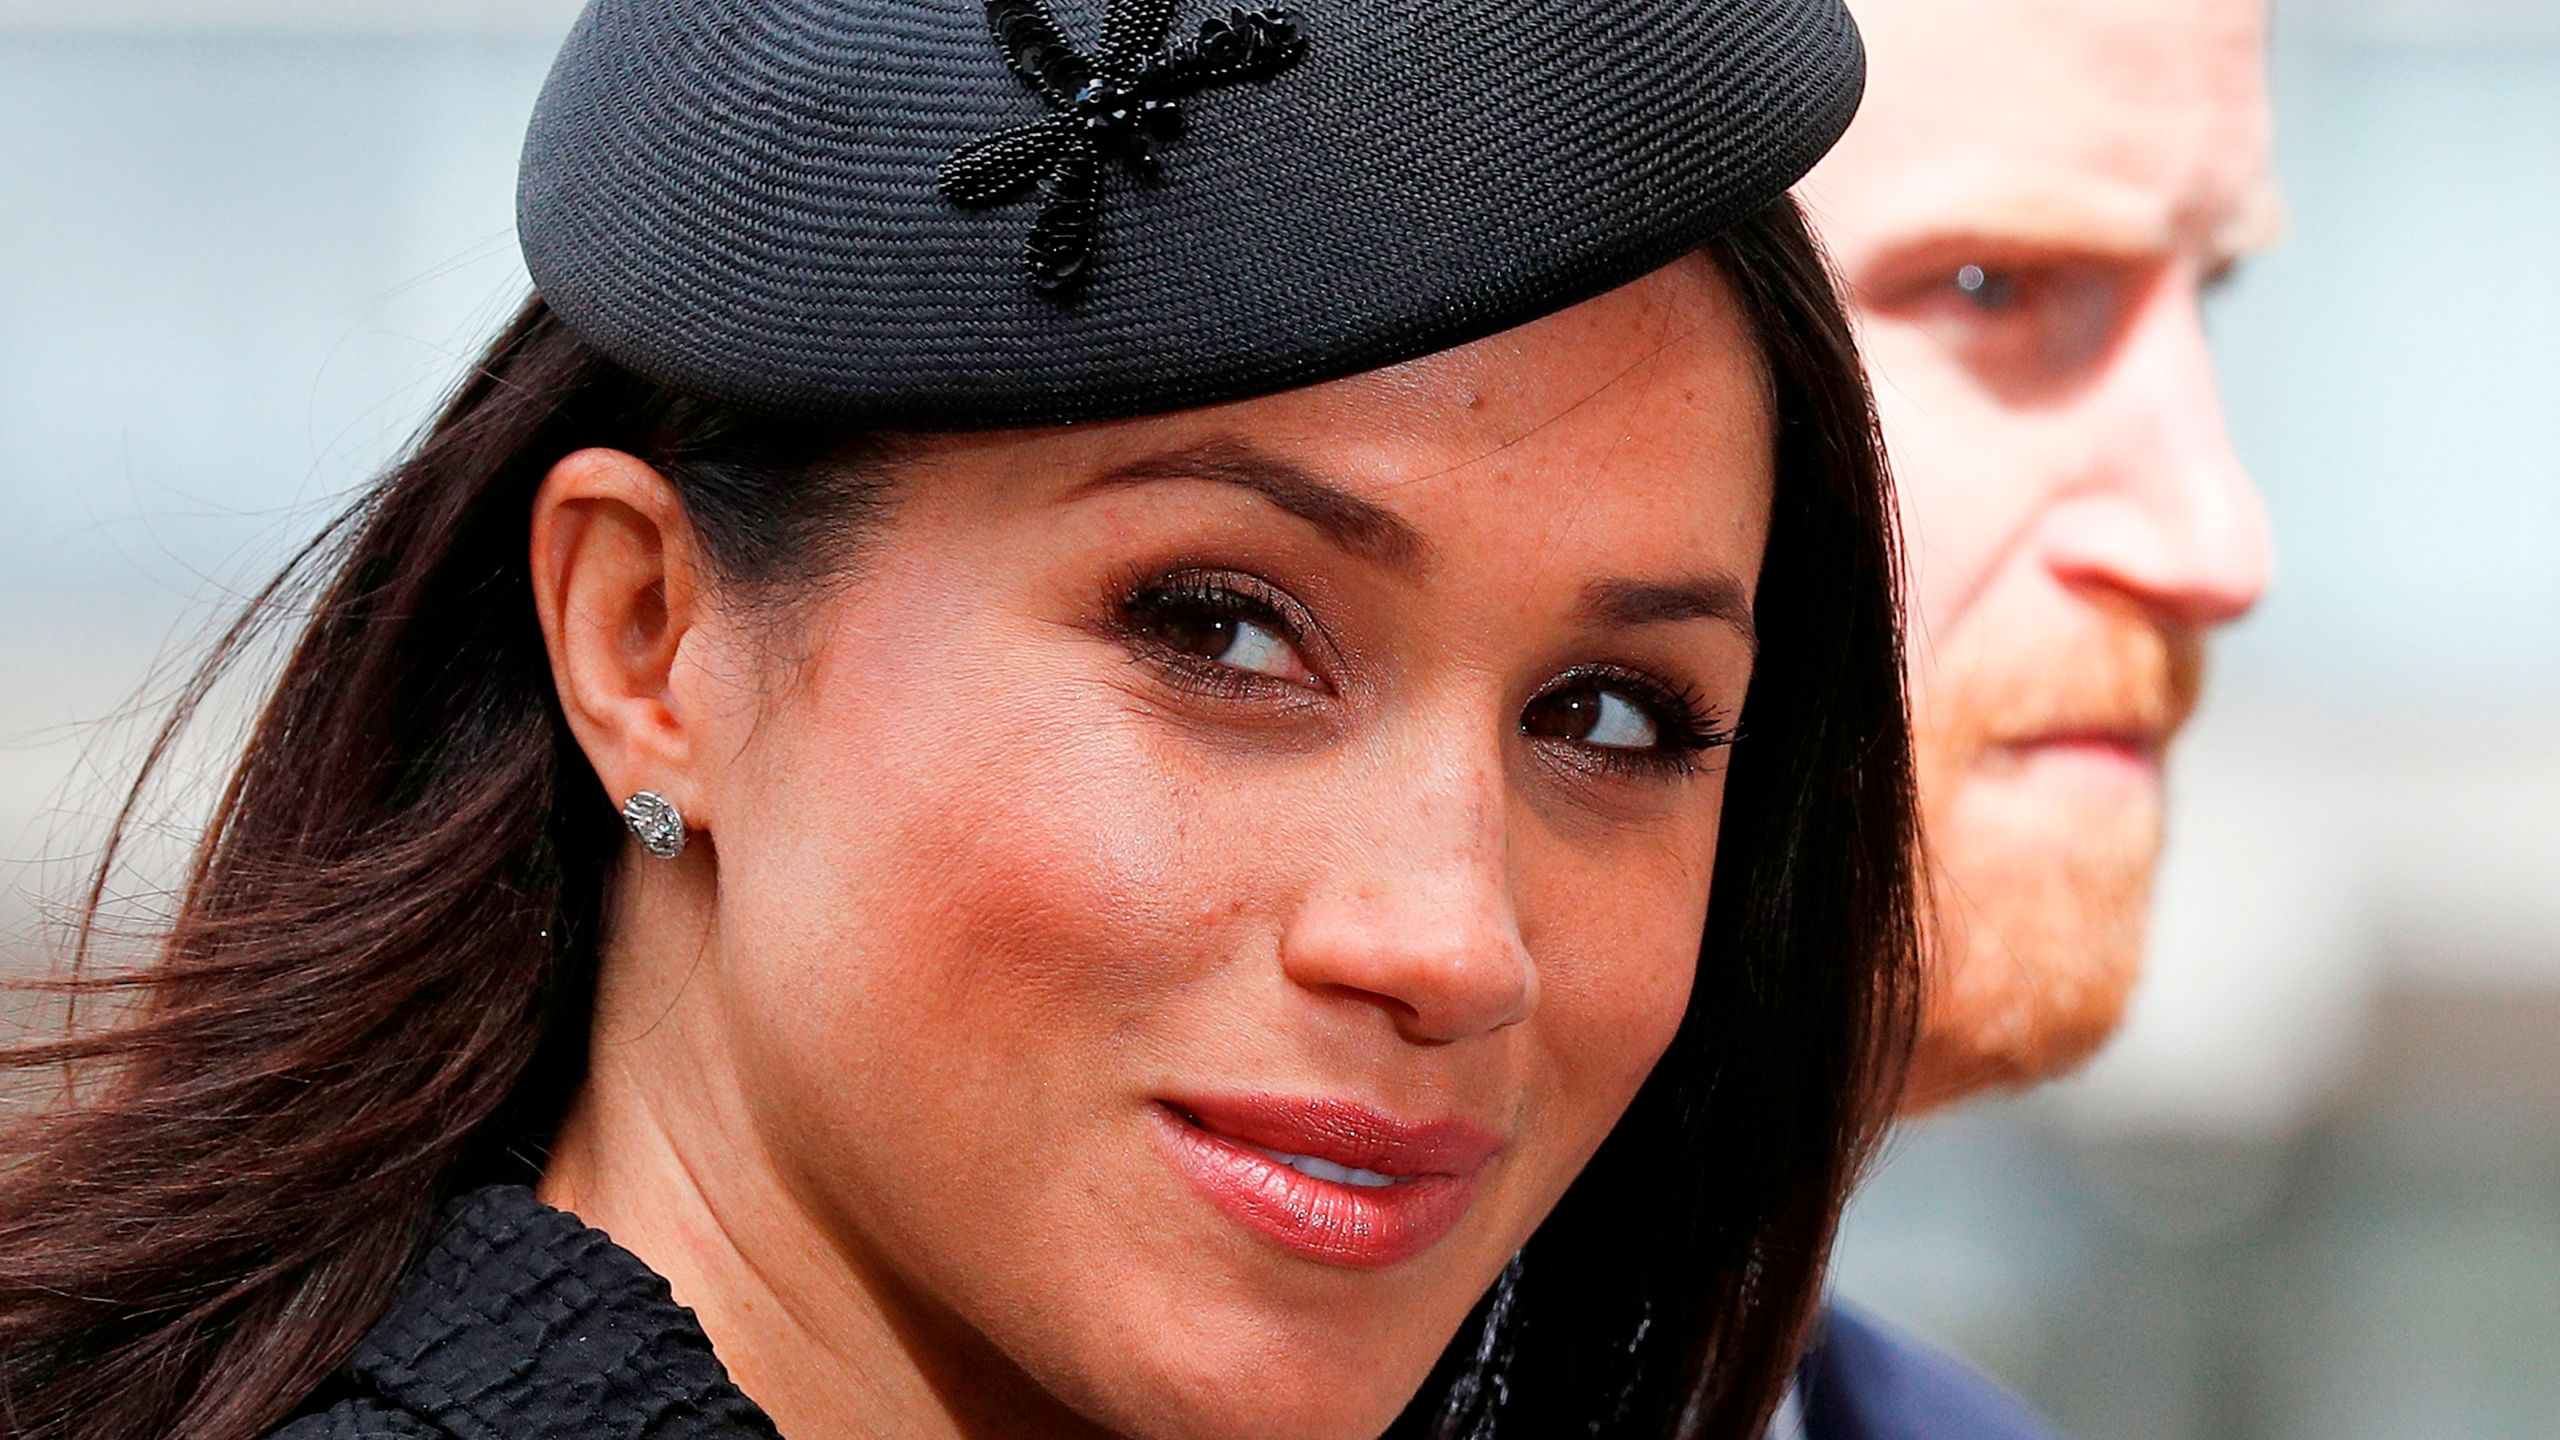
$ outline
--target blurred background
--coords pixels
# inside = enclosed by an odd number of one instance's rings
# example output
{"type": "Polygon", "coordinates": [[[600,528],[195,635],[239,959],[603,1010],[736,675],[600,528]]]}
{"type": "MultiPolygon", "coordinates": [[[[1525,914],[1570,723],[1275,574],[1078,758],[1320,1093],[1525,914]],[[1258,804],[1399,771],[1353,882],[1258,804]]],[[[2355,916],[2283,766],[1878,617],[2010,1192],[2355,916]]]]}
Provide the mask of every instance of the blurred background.
{"type": "MultiPolygon", "coordinates": [[[[2272,599],[2220,647],[2208,705],[2176,761],[2174,822],[2149,976],[2127,1033],[2081,1078],[1908,1128],[1852,1216],[1840,1289],[1989,1367],[2084,1440],[2504,1440],[2560,1433],[2560,445],[2560,0],[2303,0],[2278,7],[2274,93],[2289,237],[2226,290],[2211,317],[2234,431],[2270,500],[2282,558],[2272,599]]],[[[0,932],[16,969],[42,963],[45,899],[65,899],[138,740],[159,666],[197,640],[404,441],[525,287],[509,225],[516,144],[544,67],[575,6],[561,0],[0,0],[0,846],[0,932]]]]}

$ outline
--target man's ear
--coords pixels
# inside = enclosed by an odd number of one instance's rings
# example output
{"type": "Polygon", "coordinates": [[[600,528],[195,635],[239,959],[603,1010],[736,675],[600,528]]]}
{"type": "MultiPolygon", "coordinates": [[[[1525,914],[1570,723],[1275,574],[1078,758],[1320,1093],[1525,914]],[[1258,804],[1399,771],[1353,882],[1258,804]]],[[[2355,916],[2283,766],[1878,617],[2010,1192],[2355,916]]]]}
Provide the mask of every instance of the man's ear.
{"type": "Polygon", "coordinates": [[[654,791],[674,802],[696,829],[712,819],[710,797],[694,772],[702,748],[677,675],[677,661],[707,614],[696,539],[674,487],[653,467],[626,453],[592,448],[567,456],[550,470],[533,501],[530,560],[534,597],[559,698],[572,732],[616,804],[638,791],[654,791]]]}

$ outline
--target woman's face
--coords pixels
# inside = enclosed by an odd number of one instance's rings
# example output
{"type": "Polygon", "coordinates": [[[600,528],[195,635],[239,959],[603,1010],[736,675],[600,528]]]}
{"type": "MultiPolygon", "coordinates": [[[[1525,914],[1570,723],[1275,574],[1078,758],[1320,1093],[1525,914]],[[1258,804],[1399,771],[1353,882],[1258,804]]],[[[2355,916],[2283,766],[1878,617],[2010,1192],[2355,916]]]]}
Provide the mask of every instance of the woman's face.
{"type": "MultiPolygon", "coordinates": [[[[830,1252],[763,1260],[806,1324],[851,1282],[913,1344],[967,1374],[992,1364],[1110,1432],[1147,1436],[1362,1437],[1380,1431],[1610,1129],[1676,1030],[1699,958],[1729,738],[1753,667],[1752,598],[1771,511],[1772,425],[1754,347],[1721,277],[1697,259],[1520,330],[1429,359],[1294,393],[1141,421],[924,441],[899,468],[897,505],[850,579],[792,621],[786,659],[704,622],[688,703],[703,914],[680,1000],[696,1132],[677,1141],[716,1206],[784,1206],[824,1235],[830,1252]]],[[[637,1063],[607,1036],[599,1067],[637,1063]]]]}

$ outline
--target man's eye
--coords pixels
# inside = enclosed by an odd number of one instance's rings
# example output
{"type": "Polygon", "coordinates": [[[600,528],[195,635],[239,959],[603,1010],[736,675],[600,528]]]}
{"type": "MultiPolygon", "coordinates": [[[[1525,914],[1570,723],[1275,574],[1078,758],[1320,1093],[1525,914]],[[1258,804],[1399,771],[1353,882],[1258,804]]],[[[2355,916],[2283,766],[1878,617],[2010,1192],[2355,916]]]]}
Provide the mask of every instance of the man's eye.
{"type": "Polygon", "coordinates": [[[1522,733],[1533,737],[1559,739],[1606,748],[1625,750],[1651,750],[1661,743],[1661,728],[1638,702],[1619,692],[1591,684],[1551,693],[1532,703],[1522,718],[1522,733]]]}
{"type": "Polygon", "coordinates": [[[1142,591],[1127,604],[1131,632],[1167,651],[1228,670],[1303,684],[1318,684],[1286,625],[1270,605],[1259,599],[1206,583],[1185,583],[1142,591]]]}
{"type": "Polygon", "coordinates": [[[2142,275],[2136,265],[2101,258],[2027,263],[1971,262],[1953,266],[1884,304],[1931,335],[1984,385],[2005,394],[2024,395],[2066,387],[2089,377],[2101,367],[2139,297],[2142,275]]]}
{"type": "Polygon", "coordinates": [[[1954,278],[1955,288],[1974,308],[1988,312],[1997,312],[2014,308],[2019,299],[2021,287],[2019,275],[2015,271],[1987,269],[1980,265],[1968,264],[1958,268],[1954,278]]]}

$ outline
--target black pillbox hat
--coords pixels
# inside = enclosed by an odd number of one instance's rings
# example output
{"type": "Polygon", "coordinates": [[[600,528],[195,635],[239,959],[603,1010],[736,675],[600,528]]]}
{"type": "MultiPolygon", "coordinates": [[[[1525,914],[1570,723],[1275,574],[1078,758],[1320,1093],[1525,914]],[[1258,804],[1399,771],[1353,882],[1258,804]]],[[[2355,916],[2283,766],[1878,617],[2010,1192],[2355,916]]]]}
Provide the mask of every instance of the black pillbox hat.
{"type": "Polygon", "coordinates": [[[759,410],[871,428],[992,428],[1156,413],[1312,383],[1449,348],[1571,305],[1662,266],[1783,193],[1832,145],[1855,113],[1864,77],[1858,33],[1839,0],[1294,0],[1249,10],[1210,0],[593,0],[572,33],[537,107],[521,172],[520,227],[531,275],[562,322],[623,366],[682,390],[759,410]]]}

